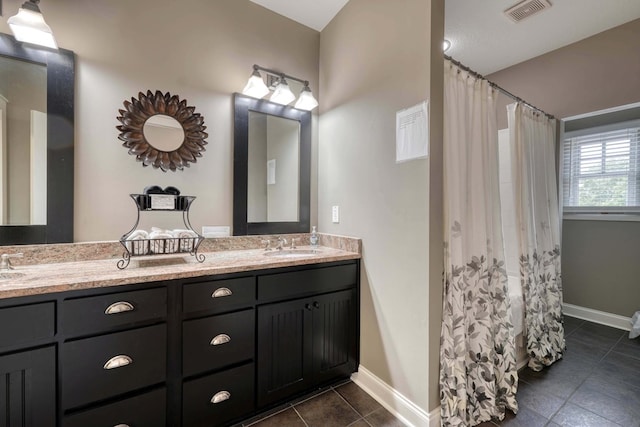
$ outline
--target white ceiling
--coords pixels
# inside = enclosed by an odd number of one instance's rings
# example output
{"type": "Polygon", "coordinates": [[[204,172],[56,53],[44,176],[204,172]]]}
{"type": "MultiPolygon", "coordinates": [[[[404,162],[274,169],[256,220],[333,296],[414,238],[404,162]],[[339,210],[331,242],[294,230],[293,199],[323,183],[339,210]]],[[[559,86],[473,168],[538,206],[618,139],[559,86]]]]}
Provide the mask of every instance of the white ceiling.
{"type": "Polygon", "coordinates": [[[249,0],[275,12],[316,30],[321,31],[329,23],[349,0],[249,0]]]}
{"type": "Polygon", "coordinates": [[[482,74],[489,74],[567,45],[640,17],[640,0],[550,0],[552,7],[517,23],[512,21],[502,13],[520,0],[445,0],[445,38],[451,41],[452,45],[447,54],[482,74]]]}
{"type": "MultiPolygon", "coordinates": [[[[550,0],[552,7],[515,24],[502,13],[521,0],[445,0],[445,37],[453,43],[447,54],[482,74],[488,74],[575,42],[640,17],[640,0],[550,0]]],[[[251,0],[251,1],[318,31],[322,30],[349,0],[251,0]]]]}

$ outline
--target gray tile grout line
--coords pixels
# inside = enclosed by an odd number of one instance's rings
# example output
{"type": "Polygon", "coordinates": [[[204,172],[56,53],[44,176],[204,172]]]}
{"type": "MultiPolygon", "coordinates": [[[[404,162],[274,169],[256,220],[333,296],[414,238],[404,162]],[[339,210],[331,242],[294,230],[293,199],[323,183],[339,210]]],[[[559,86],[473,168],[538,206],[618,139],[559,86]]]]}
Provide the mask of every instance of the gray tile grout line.
{"type": "Polygon", "coordinates": [[[269,415],[254,421],[249,424],[243,425],[245,427],[249,427],[268,419],[285,411],[291,408],[290,404],[289,406],[285,407],[280,410],[269,415]]]}
{"type": "Polygon", "coordinates": [[[302,421],[306,427],[309,427],[308,423],[306,421],[298,411],[295,407],[295,406],[292,405],[291,407],[298,416],[302,421]]]}
{"type": "Polygon", "coordinates": [[[304,399],[299,401],[294,404],[289,404],[289,406],[293,407],[308,401],[319,396],[320,396],[325,393],[332,390],[332,387],[330,387],[325,390],[320,391],[319,389],[318,392],[304,399]]]}
{"type": "MultiPolygon", "coordinates": [[[[598,364],[602,362],[613,350],[618,343],[624,338],[624,333],[622,335],[608,350],[602,357],[595,362],[588,376],[583,380],[578,385],[569,396],[563,399],[563,403],[557,411],[552,414],[545,425],[546,426],[550,425],[553,421],[553,418],[569,403],[579,407],[584,410],[616,424],[618,424],[601,415],[591,411],[579,405],[570,402],[570,400],[578,390],[594,373],[598,364]]],[[[565,335],[565,339],[570,336],[586,323],[594,323],[579,319],[582,320],[579,326],[572,330],[569,334],[565,335]]],[[[535,411],[528,409],[531,411],[542,416],[535,411]]],[[[500,424],[493,423],[500,427],[500,424]]]]}
{"type": "MultiPolygon", "coordinates": [[[[564,408],[569,404],[574,404],[570,400],[584,384],[593,374],[598,364],[608,355],[611,350],[616,344],[614,344],[605,354],[605,355],[594,363],[589,373],[578,385],[564,400],[563,404],[549,417],[547,425],[551,423],[556,415],[564,408]]],[[[588,322],[584,319],[581,324],[570,333],[569,335],[577,331],[584,325],[588,322]]],[[[581,408],[601,417],[600,415],[581,407],[580,405],[575,405],[581,408]]]]}
{"type": "MultiPolygon", "coordinates": [[[[352,408],[357,414],[361,416],[361,419],[365,421],[369,426],[373,426],[372,425],[366,418],[366,417],[371,415],[379,410],[384,409],[386,409],[376,401],[380,406],[381,407],[365,415],[362,414],[353,407],[338,391],[333,388],[334,390],[342,400],[346,402],[348,406],[352,408]]],[[[365,391],[361,389],[359,389],[370,397],[372,397],[369,395],[365,391]]],[[[358,421],[357,419],[354,423],[358,421]]]]}
{"type": "MultiPolygon", "coordinates": [[[[575,405],[583,410],[602,418],[615,424],[619,424],[613,421],[578,404],[570,401],[571,399],[584,384],[589,378],[591,378],[599,364],[609,355],[624,336],[624,333],[614,344],[610,346],[605,354],[599,359],[594,363],[589,373],[579,384],[572,392],[570,395],[565,398],[563,403],[557,411],[552,414],[548,421],[546,425],[548,425],[555,421],[553,419],[561,410],[569,404],[575,405]]],[[[581,324],[565,337],[569,336],[575,332],[586,323],[594,323],[583,320],[581,324]]]]}

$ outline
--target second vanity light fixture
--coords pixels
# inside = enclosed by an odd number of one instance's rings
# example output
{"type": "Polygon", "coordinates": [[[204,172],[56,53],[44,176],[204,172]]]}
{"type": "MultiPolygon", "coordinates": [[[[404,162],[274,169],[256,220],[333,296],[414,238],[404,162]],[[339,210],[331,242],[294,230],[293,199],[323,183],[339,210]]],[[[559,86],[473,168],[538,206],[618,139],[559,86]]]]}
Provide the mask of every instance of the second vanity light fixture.
{"type": "Polygon", "coordinates": [[[42,14],[38,6],[40,0],[27,0],[21,7],[16,15],[9,18],[7,22],[17,41],[29,43],[54,49],[59,49],[51,29],[46,23],[42,14]]]}
{"type": "Polygon", "coordinates": [[[282,105],[288,105],[296,98],[288,84],[287,79],[297,81],[303,84],[304,86],[294,107],[300,109],[310,111],[318,106],[318,102],[313,96],[308,81],[254,64],[252,69],[254,70],[242,92],[245,95],[260,99],[270,93],[270,89],[265,83],[259,71],[264,71],[268,76],[272,76],[276,82],[274,91],[269,100],[282,105]]]}

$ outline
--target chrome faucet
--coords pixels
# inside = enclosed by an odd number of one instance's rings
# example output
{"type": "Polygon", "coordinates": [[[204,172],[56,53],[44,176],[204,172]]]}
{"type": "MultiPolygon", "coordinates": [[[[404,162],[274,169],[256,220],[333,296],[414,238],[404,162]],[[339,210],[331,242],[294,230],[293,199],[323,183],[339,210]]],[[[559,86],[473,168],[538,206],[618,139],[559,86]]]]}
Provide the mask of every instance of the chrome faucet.
{"type": "Polygon", "coordinates": [[[288,244],[287,243],[287,241],[285,238],[278,236],[277,240],[277,244],[276,249],[280,251],[283,249],[284,245],[288,244]]]}
{"type": "Polygon", "coordinates": [[[23,253],[18,253],[14,254],[2,254],[0,257],[0,271],[8,271],[14,269],[14,268],[11,263],[11,258],[21,258],[23,257],[23,253]]]}

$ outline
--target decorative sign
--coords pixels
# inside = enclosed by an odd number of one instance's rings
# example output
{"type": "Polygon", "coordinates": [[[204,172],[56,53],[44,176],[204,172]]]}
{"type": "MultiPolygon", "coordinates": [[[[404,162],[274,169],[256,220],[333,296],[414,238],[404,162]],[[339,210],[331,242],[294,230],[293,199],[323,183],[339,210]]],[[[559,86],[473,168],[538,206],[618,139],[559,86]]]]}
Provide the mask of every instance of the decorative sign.
{"type": "Polygon", "coordinates": [[[176,195],[157,195],[153,194],[150,195],[151,201],[151,209],[160,209],[172,210],[176,208],[176,195]]]}

